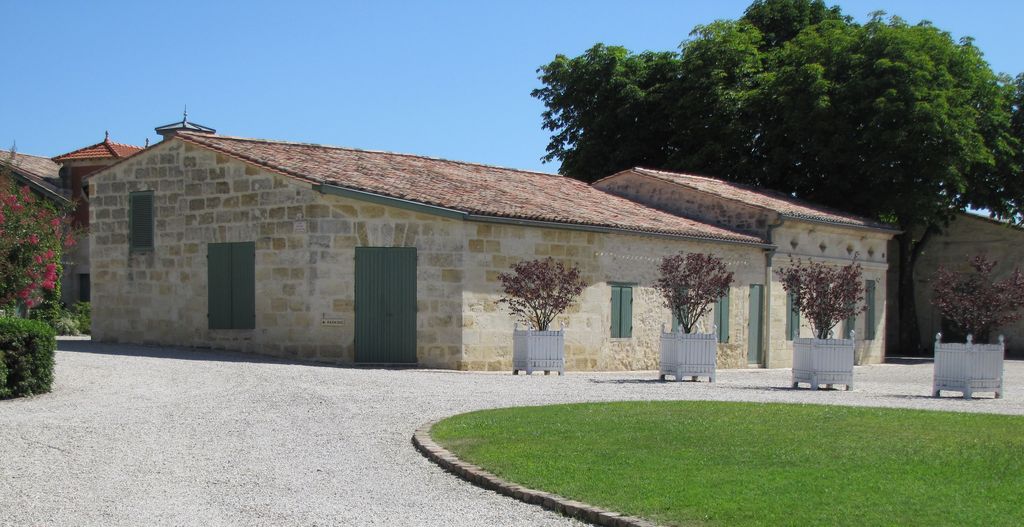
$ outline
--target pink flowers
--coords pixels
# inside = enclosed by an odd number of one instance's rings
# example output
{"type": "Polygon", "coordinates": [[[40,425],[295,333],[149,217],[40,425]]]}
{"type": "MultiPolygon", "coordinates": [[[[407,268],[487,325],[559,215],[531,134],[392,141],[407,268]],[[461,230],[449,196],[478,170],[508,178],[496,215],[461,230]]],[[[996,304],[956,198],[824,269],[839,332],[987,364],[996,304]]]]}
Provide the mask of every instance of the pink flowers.
{"type": "Polygon", "coordinates": [[[0,162],[0,255],[0,306],[16,300],[29,307],[40,304],[44,291],[55,290],[60,279],[60,267],[61,249],[67,241],[73,242],[67,227],[69,225],[63,212],[55,211],[51,205],[35,197],[27,187],[16,187],[5,166],[0,162]]]}

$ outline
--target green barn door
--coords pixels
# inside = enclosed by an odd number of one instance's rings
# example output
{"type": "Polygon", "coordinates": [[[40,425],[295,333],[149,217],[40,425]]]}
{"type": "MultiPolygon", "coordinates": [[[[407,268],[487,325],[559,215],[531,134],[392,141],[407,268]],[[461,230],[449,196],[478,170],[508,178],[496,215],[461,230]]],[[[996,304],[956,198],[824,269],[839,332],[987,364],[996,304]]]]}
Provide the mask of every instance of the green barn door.
{"type": "Polygon", "coordinates": [[[356,247],[355,259],[355,361],[365,363],[416,363],[416,248],[394,248],[356,247]]]}
{"type": "Polygon", "coordinates": [[[748,345],[748,364],[761,364],[763,355],[763,312],[764,286],[760,284],[753,284],[750,286],[749,303],[749,322],[748,345]]]}

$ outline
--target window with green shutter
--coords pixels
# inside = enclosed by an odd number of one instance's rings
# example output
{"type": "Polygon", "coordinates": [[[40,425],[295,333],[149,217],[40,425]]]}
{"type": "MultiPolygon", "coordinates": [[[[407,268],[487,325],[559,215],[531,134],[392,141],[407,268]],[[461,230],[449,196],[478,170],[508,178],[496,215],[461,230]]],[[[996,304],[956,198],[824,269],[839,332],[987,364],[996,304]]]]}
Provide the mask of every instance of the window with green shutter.
{"type": "Polygon", "coordinates": [[[208,243],[208,329],[255,329],[255,242],[240,242],[238,243],[208,243]]]}
{"type": "Polygon", "coordinates": [[[867,280],[865,283],[865,299],[866,303],[865,320],[865,325],[864,338],[867,340],[874,340],[876,337],[876,298],[876,282],[873,280],[867,280]]]}
{"type": "Polygon", "coordinates": [[[800,328],[800,316],[798,307],[796,304],[793,293],[787,293],[787,312],[786,324],[787,328],[786,335],[787,340],[792,340],[799,338],[800,328]]]}
{"type": "Polygon", "coordinates": [[[720,343],[729,343],[729,295],[727,294],[719,298],[714,307],[714,317],[717,328],[717,341],[720,343]]]}
{"type": "Polygon", "coordinates": [[[154,197],[152,191],[143,191],[129,193],[129,245],[131,251],[143,251],[152,250],[154,246],[154,197]]]}
{"type": "Polygon", "coordinates": [[[626,284],[611,284],[611,338],[631,338],[632,330],[632,292],[633,286],[626,284]]]}

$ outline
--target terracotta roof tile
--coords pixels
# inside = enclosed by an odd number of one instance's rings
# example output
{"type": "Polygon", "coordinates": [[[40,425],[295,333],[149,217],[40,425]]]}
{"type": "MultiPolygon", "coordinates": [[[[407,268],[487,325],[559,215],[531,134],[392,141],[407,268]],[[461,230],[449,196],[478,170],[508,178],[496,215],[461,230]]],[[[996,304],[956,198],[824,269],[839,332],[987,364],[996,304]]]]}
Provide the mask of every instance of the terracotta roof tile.
{"type": "Polygon", "coordinates": [[[643,168],[635,168],[624,172],[633,172],[650,177],[691,188],[695,190],[727,199],[768,209],[783,215],[801,219],[854,226],[888,230],[897,230],[892,226],[808,202],[781,192],[751,186],[708,177],[643,168]]]}
{"type": "Polygon", "coordinates": [[[113,142],[106,138],[105,141],[54,157],[51,159],[56,162],[71,160],[124,158],[145,149],[142,147],[113,142]]]}
{"type": "Polygon", "coordinates": [[[604,192],[579,181],[562,176],[412,155],[317,145],[179,132],[176,138],[279,172],[310,181],[456,210],[468,214],[591,226],[728,241],[759,244],[765,243],[758,238],[663,212],[604,192]]]}

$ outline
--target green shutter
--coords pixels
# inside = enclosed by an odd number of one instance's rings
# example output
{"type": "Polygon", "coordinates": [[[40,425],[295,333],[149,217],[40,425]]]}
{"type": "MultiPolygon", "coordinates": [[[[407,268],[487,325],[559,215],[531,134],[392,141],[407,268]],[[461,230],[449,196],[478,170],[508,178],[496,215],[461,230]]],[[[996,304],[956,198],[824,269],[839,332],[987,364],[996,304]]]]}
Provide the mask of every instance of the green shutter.
{"type": "Polygon", "coordinates": [[[749,294],[748,359],[748,364],[760,364],[762,361],[763,339],[763,312],[764,286],[761,284],[751,284],[749,294]]]}
{"type": "Polygon", "coordinates": [[[787,320],[786,324],[787,328],[786,335],[787,340],[793,340],[799,337],[800,327],[800,318],[798,306],[796,305],[793,293],[787,293],[787,320]]]}
{"type": "Polygon", "coordinates": [[[714,310],[714,317],[717,328],[717,338],[718,342],[723,343],[729,342],[729,297],[728,293],[716,302],[714,310]]]}
{"type": "Polygon", "coordinates": [[[231,249],[231,275],[230,279],[231,289],[231,329],[255,329],[255,242],[242,242],[229,244],[231,249]]]}
{"type": "Polygon", "coordinates": [[[611,285],[611,338],[621,338],[621,309],[622,287],[615,285],[611,285]]]}
{"type": "Polygon", "coordinates": [[[876,337],[876,306],[875,302],[876,284],[875,280],[867,280],[865,284],[865,291],[866,305],[867,309],[865,315],[865,327],[864,338],[867,340],[874,340],[876,337]]]}
{"type": "Polygon", "coordinates": [[[148,191],[142,192],[132,192],[129,196],[129,242],[130,250],[145,250],[152,249],[154,245],[153,191],[148,191]]]}
{"type": "Polygon", "coordinates": [[[208,329],[231,329],[232,323],[232,314],[231,310],[232,298],[232,251],[231,244],[221,243],[210,243],[208,247],[208,329]]]}
{"type": "Polygon", "coordinates": [[[416,248],[355,247],[355,360],[362,363],[416,363],[417,304],[416,287],[416,248]]]}
{"type": "Polygon", "coordinates": [[[621,301],[622,313],[620,317],[621,327],[620,333],[623,338],[631,338],[632,334],[632,304],[633,300],[632,295],[632,287],[628,286],[623,286],[621,289],[621,301]]]}
{"type": "Polygon", "coordinates": [[[612,295],[611,300],[611,338],[630,338],[632,333],[632,287],[625,285],[611,285],[611,291],[612,295]]]}

